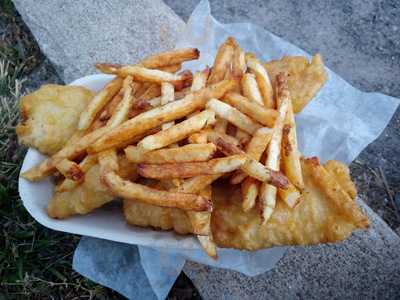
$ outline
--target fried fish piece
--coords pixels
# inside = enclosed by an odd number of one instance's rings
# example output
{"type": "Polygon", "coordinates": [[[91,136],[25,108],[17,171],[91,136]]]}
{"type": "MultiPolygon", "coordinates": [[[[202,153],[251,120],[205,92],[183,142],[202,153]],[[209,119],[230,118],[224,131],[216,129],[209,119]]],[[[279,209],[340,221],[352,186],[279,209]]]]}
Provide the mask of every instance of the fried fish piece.
{"type": "MultiPolygon", "coordinates": [[[[87,214],[99,207],[113,200],[114,198],[101,180],[99,164],[94,164],[85,174],[83,181],[83,183],[73,189],[60,192],[59,191],[55,191],[52,199],[49,201],[47,210],[49,217],[60,219],[64,219],[77,214],[87,214]]],[[[119,159],[120,170],[119,175],[124,178],[132,180],[136,178],[136,167],[124,157],[119,159]]]]}
{"type": "Polygon", "coordinates": [[[355,201],[344,191],[334,175],[326,170],[316,158],[302,159],[302,167],[305,184],[303,194],[304,200],[291,210],[283,201],[279,201],[269,221],[265,225],[260,225],[260,218],[256,208],[244,214],[241,207],[240,190],[230,190],[225,187],[214,188],[214,209],[211,221],[212,230],[214,239],[218,246],[223,247],[251,250],[283,245],[308,245],[340,241],[349,237],[354,230],[368,227],[368,219],[357,206],[355,201]]]}
{"type": "Polygon", "coordinates": [[[20,103],[20,112],[21,120],[16,129],[20,143],[38,149],[41,153],[51,155],[60,150],[76,131],[80,115],[94,95],[89,89],[78,86],[66,86],[50,84],[43,86],[38,90],[21,98],[20,103]]]}
{"type": "Polygon", "coordinates": [[[264,64],[273,85],[275,87],[276,76],[280,73],[288,73],[288,83],[289,89],[292,99],[294,113],[299,113],[318,92],[320,90],[327,80],[327,76],[321,55],[317,54],[311,58],[313,59],[309,63],[306,57],[298,56],[284,56],[283,59],[270,61],[264,64]]]}
{"type": "MultiPolygon", "coordinates": [[[[341,177],[341,183],[337,180],[337,176],[323,167],[316,158],[302,160],[302,167],[305,184],[303,195],[304,199],[300,204],[293,208],[289,208],[283,201],[278,201],[272,216],[266,224],[261,225],[260,215],[256,207],[247,212],[243,212],[241,195],[239,186],[234,187],[218,182],[213,185],[213,203],[214,207],[211,217],[211,228],[214,241],[219,247],[253,250],[283,245],[308,245],[339,241],[349,237],[354,230],[368,227],[368,219],[356,205],[355,201],[342,187],[345,177],[341,177]]],[[[168,209],[142,204],[132,201],[124,201],[124,213],[128,223],[133,225],[148,226],[164,230],[174,230],[179,233],[194,233],[187,217],[183,213],[177,217],[168,209]]],[[[336,161],[336,166],[342,164],[336,161]]]]}

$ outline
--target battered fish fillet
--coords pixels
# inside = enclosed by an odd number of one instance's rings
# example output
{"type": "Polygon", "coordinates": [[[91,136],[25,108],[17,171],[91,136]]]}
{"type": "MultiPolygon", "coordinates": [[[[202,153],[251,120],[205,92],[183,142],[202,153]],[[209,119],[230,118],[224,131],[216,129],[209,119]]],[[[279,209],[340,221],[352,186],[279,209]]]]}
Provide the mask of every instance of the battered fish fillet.
{"type": "Polygon", "coordinates": [[[43,86],[38,90],[21,98],[20,109],[21,122],[16,128],[16,132],[18,136],[20,143],[37,149],[44,154],[51,155],[55,153],[63,147],[77,129],[77,125],[81,113],[93,97],[93,93],[89,90],[83,87],[75,86],[65,86],[50,84],[43,86]]]}
{"type": "Polygon", "coordinates": [[[307,58],[302,56],[285,56],[279,60],[275,60],[265,63],[264,65],[274,86],[277,75],[282,72],[288,73],[288,85],[291,97],[292,97],[293,109],[295,113],[299,113],[317,93],[320,90],[327,80],[327,74],[321,56],[318,54],[312,57],[311,62],[308,62],[307,58]]]}
{"type": "MultiPolygon", "coordinates": [[[[100,176],[100,166],[97,164],[90,168],[89,170],[85,175],[83,183],[71,190],[60,192],[55,191],[52,198],[49,202],[47,210],[49,216],[53,218],[64,219],[77,214],[87,214],[96,209],[113,200],[115,197],[111,195],[106,187],[102,182],[100,176]]],[[[119,160],[120,170],[119,175],[125,179],[135,180],[137,175],[135,165],[131,163],[124,157],[119,160]]]]}
{"type": "MultiPolygon", "coordinates": [[[[308,245],[339,241],[349,237],[354,230],[368,227],[368,219],[357,206],[354,198],[350,191],[348,182],[344,180],[344,175],[339,182],[336,173],[319,164],[318,158],[302,159],[302,165],[305,184],[303,199],[295,208],[291,209],[282,201],[277,201],[277,205],[271,218],[265,225],[261,225],[260,214],[256,208],[248,212],[243,212],[241,202],[240,189],[219,183],[214,184],[213,197],[214,208],[211,218],[211,227],[214,240],[219,247],[253,250],[282,245],[308,245]]],[[[179,233],[191,233],[193,230],[186,215],[182,214],[177,217],[171,210],[124,200],[124,214],[129,224],[143,226],[149,226],[164,230],[175,230],[179,233]]],[[[341,170],[348,170],[346,166],[336,161],[335,166],[340,165],[341,170]]],[[[347,180],[351,183],[350,176],[347,180]]]]}

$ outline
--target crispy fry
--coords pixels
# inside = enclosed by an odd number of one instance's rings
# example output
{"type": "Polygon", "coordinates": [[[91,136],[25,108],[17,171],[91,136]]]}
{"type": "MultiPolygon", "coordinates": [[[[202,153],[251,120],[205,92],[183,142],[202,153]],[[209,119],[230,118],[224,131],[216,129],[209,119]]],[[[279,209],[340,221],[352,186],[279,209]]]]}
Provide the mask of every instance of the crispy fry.
{"type": "Polygon", "coordinates": [[[275,108],[274,98],[272,85],[269,76],[267,72],[261,63],[257,59],[257,58],[250,55],[246,55],[246,61],[247,67],[251,73],[255,75],[255,79],[260,93],[261,94],[263,103],[266,108],[275,108]]]}
{"type": "MultiPolygon", "coordinates": [[[[108,63],[98,63],[96,64],[95,65],[96,69],[103,73],[108,74],[117,74],[119,69],[125,66],[127,65],[125,65],[108,63]]],[[[176,64],[162,66],[155,68],[149,68],[152,69],[158,69],[165,72],[174,73],[180,70],[182,65],[181,66],[181,62],[176,64]]]]}
{"type": "Polygon", "coordinates": [[[221,100],[229,104],[248,116],[252,118],[263,125],[269,127],[273,127],[275,123],[276,118],[278,114],[276,110],[272,109],[265,108],[265,107],[253,101],[249,101],[246,97],[242,96],[239,94],[230,92],[225,95],[221,100]]]}
{"type": "Polygon", "coordinates": [[[161,85],[161,105],[164,105],[169,102],[174,101],[174,86],[171,84],[167,82],[163,82],[161,85]]]}
{"type": "Polygon", "coordinates": [[[164,52],[146,57],[139,63],[143,66],[149,68],[153,68],[153,69],[167,66],[172,65],[180,64],[186,61],[195,60],[199,58],[200,53],[198,49],[194,48],[186,48],[182,49],[178,49],[164,52]]]}
{"type": "Polygon", "coordinates": [[[287,82],[287,75],[281,72],[277,77],[276,82],[279,93],[285,97],[289,98],[289,105],[283,129],[281,156],[282,156],[281,161],[282,169],[288,178],[297,188],[302,189],[304,186],[303,175],[302,175],[300,159],[300,153],[298,149],[297,142],[296,126],[291,102],[290,97],[290,93],[288,89],[287,82]]]}
{"type": "Polygon", "coordinates": [[[235,108],[223,102],[216,99],[210,99],[207,104],[206,107],[214,111],[216,115],[226,120],[248,133],[253,134],[256,130],[260,128],[261,126],[235,108]]]}
{"type": "Polygon", "coordinates": [[[55,165],[55,166],[60,173],[66,178],[71,180],[78,181],[82,180],[84,173],[81,169],[78,164],[65,158],[61,160],[55,165]]]}
{"type": "Polygon", "coordinates": [[[147,101],[154,98],[159,97],[161,94],[161,89],[159,84],[155,83],[154,84],[146,85],[142,85],[143,91],[142,90],[138,90],[136,94],[135,92],[135,97],[137,97],[138,101],[141,100],[147,101]]]}
{"type": "Polygon", "coordinates": [[[301,200],[301,194],[299,190],[289,181],[288,186],[284,189],[278,188],[278,189],[277,193],[279,198],[285,202],[290,208],[292,208],[299,204],[301,200]]]}
{"type": "Polygon", "coordinates": [[[264,105],[261,93],[258,87],[255,75],[253,74],[248,73],[244,74],[241,80],[241,88],[245,97],[250,100],[260,105],[264,105]]]}
{"type": "Polygon", "coordinates": [[[214,84],[224,79],[227,71],[230,68],[234,50],[234,39],[230,36],[219,48],[216,55],[211,71],[210,75],[208,79],[208,84],[214,84]]]}
{"type": "Polygon", "coordinates": [[[125,153],[127,157],[131,162],[138,163],[160,164],[169,163],[192,162],[206,161],[212,157],[216,150],[216,146],[211,143],[206,144],[190,144],[177,148],[162,149],[144,153],[138,147],[132,146],[125,148],[125,153]]]}
{"type": "MultiPolygon", "coordinates": [[[[286,97],[284,97],[279,101],[280,105],[278,111],[279,114],[277,118],[269,145],[267,154],[268,154],[265,165],[272,170],[279,171],[280,157],[280,152],[282,136],[282,131],[290,100],[286,97]]],[[[262,211],[261,217],[262,221],[262,224],[265,224],[271,216],[276,204],[276,200],[277,188],[274,186],[264,182],[261,186],[260,191],[260,207],[262,211]]]]}
{"type": "Polygon", "coordinates": [[[132,77],[128,76],[124,79],[123,86],[124,91],[123,93],[123,97],[122,99],[117,106],[111,117],[108,121],[106,125],[110,128],[114,128],[122,123],[127,120],[129,112],[132,106],[133,102],[132,93],[132,89],[130,85],[132,82],[132,77]]]}
{"type": "Polygon", "coordinates": [[[150,136],[145,137],[142,141],[138,143],[138,147],[144,150],[149,151],[162,148],[171,144],[179,141],[186,138],[191,134],[200,130],[209,124],[215,123],[215,115],[213,111],[209,110],[206,110],[184,121],[158,133],[150,136]]]}
{"type": "Polygon", "coordinates": [[[255,179],[250,177],[247,177],[243,182],[241,186],[242,202],[242,207],[244,212],[246,212],[253,208],[255,205],[259,190],[259,186],[260,182],[255,179]]]}
{"type": "Polygon", "coordinates": [[[234,79],[238,79],[240,83],[240,80],[245,73],[247,68],[245,56],[245,52],[241,49],[239,45],[236,45],[235,49],[234,50],[232,65],[232,74],[234,79]]]}
{"type": "Polygon", "coordinates": [[[222,134],[226,133],[227,129],[228,121],[222,118],[218,117],[217,116],[215,125],[214,127],[215,131],[222,134]]]}
{"type": "Polygon", "coordinates": [[[210,71],[210,70],[207,65],[207,67],[202,71],[198,71],[194,73],[191,89],[190,87],[191,92],[194,92],[198,91],[206,86],[207,81],[210,71]]]}
{"type": "Polygon", "coordinates": [[[223,82],[210,86],[192,94],[187,95],[184,99],[172,102],[160,107],[145,112],[125,122],[102,137],[95,144],[90,147],[89,151],[93,152],[97,152],[114,147],[119,147],[130,141],[135,137],[143,133],[164,123],[181,118],[196,110],[204,107],[208,99],[215,97],[220,97],[228,91],[233,88],[234,84],[232,81],[221,81],[223,82]]]}
{"type": "Polygon", "coordinates": [[[101,110],[115,95],[120,89],[122,85],[123,81],[121,78],[116,78],[111,81],[98,93],[94,97],[89,103],[85,110],[81,114],[80,119],[78,125],[78,129],[84,130],[90,127],[96,116],[101,110]]]}
{"type": "MultiPolygon", "coordinates": [[[[266,149],[271,138],[272,134],[272,130],[268,128],[264,127],[257,130],[248,144],[246,148],[246,154],[250,157],[257,161],[259,161],[262,155],[266,149]]],[[[242,182],[246,178],[247,174],[239,171],[231,177],[231,184],[238,184],[242,182]]]]}
{"type": "Polygon", "coordinates": [[[211,257],[215,259],[217,259],[217,249],[216,245],[211,236],[204,236],[198,235],[197,237],[200,243],[200,244],[206,253],[211,257]]]}
{"type": "Polygon", "coordinates": [[[192,134],[188,137],[188,142],[192,144],[206,144],[208,136],[206,131],[202,130],[202,131],[192,134]]]}
{"type": "Polygon", "coordinates": [[[135,81],[145,82],[149,82],[161,84],[163,82],[168,82],[178,87],[182,85],[184,82],[192,78],[191,72],[184,72],[179,75],[174,74],[167,72],[154,69],[150,69],[138,66],[125,66],[117,70],[117,76],[125,77],[129,75],[132,76],[135,81]]]}
{"type": "Polygon", "coordinates": [[[128,200],[138,201],[143,203],[155,205],[163,207],[176,207],[184,210],[205,211],[212,211],[212,205],[210,201],[203,197],[193,194],[180,193],[157,190],[143,185],[124,180],[113,172],[111,172],[104,175],[104,180],[114,195],[121,197],[128,200]]]}
{"type": "Polygon", "coordinates": [[[170,178],[186,178],[201,175],[211,175],[230,172],[239,168],[245,163],[246,159],[245,155],[234,155],[228,157],[213,159],[207,162],[172,163],[170,164],[138,164],[138,171],[141,176],[149,178],[161,179],[170,178]]]}
{"type": "Polygon", "coordinates": [[[118,161],[117,153],[116,153],[115,149],[109,149],[102,152],[98,153],[98,159],[100,166],[100,170],[101,176],[103,176],[107,173],[114,172],[118,172],[119,168],[118,161]]]}
{"type": "Polygon", "coordinates": [[[244,131],[238,128],[237,127],[235,135],[241,145],[247,145],[247,144],[251,139],[251,135],[244,131]]]}
{"type": "MultiPolygon", "coordinates": [[[[55,191],[58,192],[62,192],[76,188],[81,182],[82,184],[82,180],[77,181],[70,179],[66,178],[63,182],[55,187],[55,191]]],[[[79,164],[79,168],[80,168],[82,172],[87,173],[88,170],[97,163],[97,156],[95,155],[87,155],[79,164]]]]}

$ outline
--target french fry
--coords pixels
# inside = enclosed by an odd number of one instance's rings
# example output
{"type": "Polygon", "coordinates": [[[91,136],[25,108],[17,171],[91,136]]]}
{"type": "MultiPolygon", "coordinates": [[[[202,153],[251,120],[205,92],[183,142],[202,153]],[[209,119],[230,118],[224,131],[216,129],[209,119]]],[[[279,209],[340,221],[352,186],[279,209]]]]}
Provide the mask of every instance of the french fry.
{"type": "Polygon", "coordinates": [[[170,163],[193,162],[197,162],[209,160],[212,157],[216,150],[216,146],[211,143],[206,144],[190,144],[177,148],[167,148],[143,153],[140,148],[133,146],[128,146],[125,150],[126,157],[132,162],[137,163],[161,164],[170,163]]]}
{"type": "Polygon", "coordinates": [[[138,173],[142,176],[148,178],[160,179],[177,178],[187,178],[202,175],[212,175],[230,172],[239,168],[245,163],[246,159],[245,155],[235,155],[227,157],[214,159],[206,162],[173,163],[169,164],[138,164],[138,173]]]}
{"type": "Polygon", "coordinates": [[[289,182],[288,186],[284,189],[278,188],[278,189],[277,193],[279,198],[285,202],[290,208],[292,208],[299,204],[301,200],[301,194],[299,190],[289,181],[289,182]]]}
{"type": "MultiPolygon", "coordinates": [[[[271,138],[272,134],[272,130],[268,128],[264,127],[257,130],[251,139],[246,148],[246,154],[254,160],[259,161],[262,155],[266,149],[271,138]]],[[[247,174],[239,171],[233,175],[230,182],[233,184],[238,184],[242,182],[247,176],[247,174]]]]}
{"type": "MultiPolygon", "coordinates": [[[[174,101],[174,86],[171,84],[167,82],[163,82],[161,85],[161,100],[160,98],[161,105],[164,105],[170,102],[174,101]]],[[[173,126],[174,125],[174,121],[172,121],[162,125],[162,130],[165,130],[173,126]]]]}
{"type": "Polygon", "coordinates": [[[215,97],[221,97],[234,86],[234,81],[222,81],[220,83],[210,86],[192,94],[187,95],[184,99],[172,102],[145,112],[125,122],[119,126],[108,132],[89,148],[89,152],[99,152],[103,150],[124,145],[135,137],[142,134],[150,129],[154,128],[164,123],[181,118],[194,111],[204,107],[208,99],[215,97]]]}
{"type": "Polygon", "coordinates": [[[113,115],[116,108],[121,101],[123,97],[123,89],[121,89],[112,99],[112,100],[108,102],[101,112],[97,115],[95,120],[93,121],[91,125],[87,130],[87,132],[90,132],[95,130],[105,125],[106,123],[111,117],[113,115]]]}
{"type": "Polygon", "coordinates": [[[159,97],[161,94],[161,89],[159,84],[155,83],[154,84],[146,85],[143,84],[141,87],[143,90],[138,90],[136,94],[135,92],[135,97],[137,97],[138,101],[141,100],[147,101],[154,98],[159,97]]]}
{"type": "Polygon", "coordinates": [[[118,159],[117,154],[115,149],[109,149],[102,152],[98,153],[98,159],[100,166],[101,177],[102,176],[103,176],[107,173],[113,172],[117,172],[119,170],[118,159]]]}
{"type": "Polygon", "coordinates": [[[153,55],[146,57],[139,63],[145,67],[154,69],[167,66],[172,65],[180,64],[186,61],[195,60],[199,58],[200,53],[198,49],[194,48],[183,48],[185,49],[180,49],[168,51],[153,55]]]}
{"type": "Polygon", "coordinates": [[[78,164],[65,158],[61,160],[55,165],[57,169],[65,178],[70,179],[74,181],[79,181],[83,179],[84,173],[80,168],[78,164]]]}
{"type": "Polygon", "coordinates": [[[215,131],[222,134],[226,133],[228,124],[228,121],[222,118],[218,117],[217,116],[215,125],[214,127],[215,131]]]}
{"type": "Polygon", "coordinates": [[[266,70],[260,62],[256,58],[251,55],[246,55],[246,62],[248,70],[255,75],[255,79],[262,98],[263,103],[266,108],[275,108],[274,98],[272,85],[268,74],[266,70]]]}
{"type": "Polygon", "coordinates": [[[207,236],[198,235],[197,237],[204,251],[211,257],[215,259],[217,259],[217,249],[216,245],[212,239],[212,236],[209,235],[207,236]]]}
{"type": "Polygon", "coordinates": [[[149,151],[159,149],[186,138],[191,134],[200,130],[209,124],[213,124],[215,121],[215,115],[213,111],[209,110],[206,110],[184,121],[158,133],[153,135],[148,136],[138,143],[138,147],[144,150],[149,151]]]}
{"type": "MultiPolygon", "coordinates": [[[[285,118],[289,107],[289,101],[291,100],[286,97],[282,97],[279,102],[280,104],[278,110],[279,115],[276,120],[271,139],[268,149],[267,154],[268,154],[265,165],[272,170],[278,171],[280,162],[280,150],[281,146],[282,134],[285,118]]],[[[260,191],[260,195],[259,199],[262,212],[261,216],[262,224],[265,224],[271,216],[274,210],[276,203],[277,188],[274,186],[264,182],[261,186],[260,191]]],[[[279,98],[282,95],[278,95],[279,98]]]]}
{"type": "Polygon", "coordinates": [[[208,140],[208,135],[206,131],[202,130],[202,131],[192,134],[188,137],[188,142],[192,144],[206,144],[208,140]]]}
{"type": "Polygon", "coordinates": [[[106,125],[110,128],[114,128],[122,123],[128,119],[128,115],[133,103],[132,90],[131,86],[130,85],[132,82],[132,77],[128,76],[124,79],[123,86],[124,91],[123,93],[123,97],[115,109],[112,116],[111,117],[108,121],[106,125]]]}
{"type": "Polygon", "coordinates": [[[249,176],[259,180],[263,182],[267,182],[274,186],[279,187],[285,189],[288,185],[287,179],[281,172],[272,170],[259,162],[250,157],[243,151],[239,148],[233,144],[232,144],[221,138],[217,138],[215,143],[218,149],[219,150],[226,155],[245,155],[246,159],[245,163],[241,166],[241,170],[249,176]]]}
{"type": "Polygon", "coordinates": [[[235,135],[241,145],[245,145],[250,141],[251,137],[251,135],[244,131],[238,128],[237,127],[236,133],[235,135]]]}
{"type": "Polygon", "coordinates": [[[247,68],[245,57],[245,53],[237,44],[234,50],[232,65],[232,74],[234,79],[237,80],[240,84],[240,81],[242,77],[245,73],[247,68]]]}
{"type": "MultiPolygon", "coordinates": [[[[127,65],[125,65],[108,63],[98,63],[96,64],[95,65],[96,69],[103,73],[108,74],[117,74],[119,69],[125,66],[127,65]]],[[[177,63],[179,64],[176,64],[161,66],[157,68],[152,68],[154,69],[158,69],[165,72],[174,73],[180,70],[182,66],[181,63],[177,63]]]]}
{"type": "Polygon", "coordinates": [[[202,211],[212,211],[212,205],[210,201],[203,197],[193,194],[171,192],[154,189],[146,186],[128,181],[123,179],[113,172],[111,172],[104,175],[104,181],[114,195],[121,197],[125,199],[163,207],[173,207],[185,210],[202,211]]]}
{"type": "Polygon", "coordinates": [[[249,101],[246,97],[242,96],[239,94],[230,92],[225,95],[221,100],[227,103],[253,119],[263,125],[269,127],[273,127],[278,114],[276,110],[272,109],[265,108],[264,106],[257,103],[253,101],[249,101]]]}
{"type": "Polygon", "coordinates": [[[198,71],[194,73],[191,89],[190,87],[191,92],[194,92],[198,91],[206,86],[207,81],[210,71],[210,70],[207,65],[207,67],[202,71],[198,71]]]}
{"type": "Polygon", "coordinates": [[[80,119],[78,125],[78,130],[83,130],[88,129],[96,117],[96,116],[107,103],[111,99],[115,96],[120,89],[122,85],[123,80],[120,78],[116,78],[111,81],[98,93],[94,97],[89,103],[85,110],[81,114],[80,119]]]}
{"type": "MultiPolygon", "coordinates": [[[[55,187],[55,191],[60,192],[62,192],[76,188],[79,184],[81,184],[84,177],[82,177],[82,179],[78,181],[66,178],[63,181],[63,182],[55,187]]],[[[97,162],[97,156],[95,155],[87,155],[79,164],[79,168],[83,171],[81,172],[87,173],[90,168],[94,166],[97,162]]]]}
{"type": "Polygon", "coordinates": [[[235,108],[225,103],[214,98],[208,101],[206,105],[207,108],[212,110],[221,118],[225,119],[232,124],[250,134],[253,134],[257,129],[261,128],[261,126],[235,108]]]}
{"type": "Polygon", "coordinates": [[[290,94],[287,83],[287,74],[281,73],[277,75],[276,81],[278,92],[283,95],[289,99],[289,105],[283,129],[282,146],[281,151],[282,169],[288,178],[297,188],[302,189],[304,188],[304,182],[301,168],[300,155],[298,148],[297,142],[296,125],[291,101],[290,94]]]}
{"type": "Polygon", "coordinates": [[[233,54],[235,41],[232,37],[229,37],[219,48],[216,55],[207,84],[214,84],[223,80],[228,69],[230,68],[233,54]]]}
{"type": "Polygon", "coordinates": [[[253,74],[247,73],[245,74],[244,74],[241,80],[241,88],[244,96],[248,99],[257,103],[261,105],[264,105],[261,93],[258,87],[255,75],[253,74]]]}
{"type": "Polygon", "coordinates": [[[260,183],[256,179],[249,177],[247,177],[243,182],[241,186],[242,202],[242,208],[244,212],[246,212],[253,208],[255,205],[256,201],[259,191],[259,187],[260,183]]]}

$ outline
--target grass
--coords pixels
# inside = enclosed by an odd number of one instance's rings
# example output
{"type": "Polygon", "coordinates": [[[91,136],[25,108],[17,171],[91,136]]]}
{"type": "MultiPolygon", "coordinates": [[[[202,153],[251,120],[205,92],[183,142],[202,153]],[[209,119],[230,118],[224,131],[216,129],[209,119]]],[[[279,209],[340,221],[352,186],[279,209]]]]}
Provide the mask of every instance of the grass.
{"type": "MultiPolygon", "coordinates": [[[[0,229],[0,300],[7,299],[124,299],[120,295],[107,288],[94,283],[73,271],[71,265],[73,253],[80,237],[47,229],[35,221],[24,208],[18,194],[18,175],[26,149],[18,144],[15,132],[15,127],[18,121],[18,101],[21,95],[25,93],[24,82],[29,82],[29,74],[36,68],[43,58],[36,43],[14,9],[11,0],[0,0],[0,229]]],[[[193,286],[186,276],[181,274],[169,296],[170,299],[190,299],[194,296],[199,299],[193,286]]]]}

